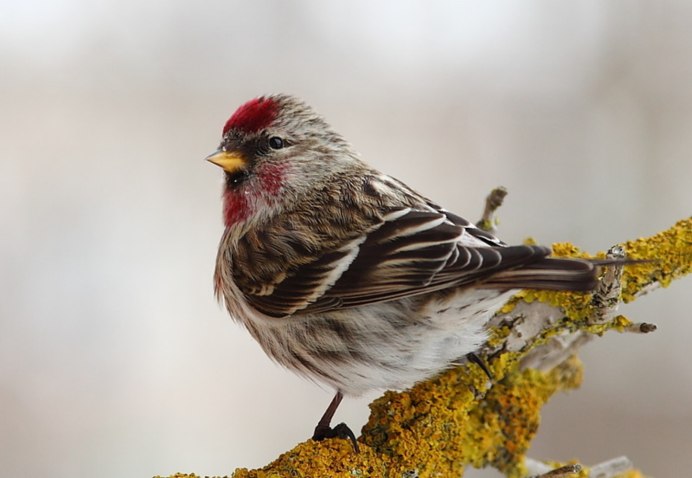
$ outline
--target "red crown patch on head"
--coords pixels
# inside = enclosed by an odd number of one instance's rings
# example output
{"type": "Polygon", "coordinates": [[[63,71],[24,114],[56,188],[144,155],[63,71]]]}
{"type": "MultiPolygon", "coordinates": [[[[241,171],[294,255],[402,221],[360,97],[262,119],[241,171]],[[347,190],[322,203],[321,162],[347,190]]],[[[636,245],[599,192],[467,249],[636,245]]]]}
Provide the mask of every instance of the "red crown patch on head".
{"type": "Polygon", "coordinates": [[[245,103],[236,110],[226,123],[223,129],[223,134],[225,134],[231,129],[238,129],[248,133],[256,132],[263,128],[267,127],[276,118],[278,111],[278,105],[273,99],[264,97],[259,97],[245,103]]]}

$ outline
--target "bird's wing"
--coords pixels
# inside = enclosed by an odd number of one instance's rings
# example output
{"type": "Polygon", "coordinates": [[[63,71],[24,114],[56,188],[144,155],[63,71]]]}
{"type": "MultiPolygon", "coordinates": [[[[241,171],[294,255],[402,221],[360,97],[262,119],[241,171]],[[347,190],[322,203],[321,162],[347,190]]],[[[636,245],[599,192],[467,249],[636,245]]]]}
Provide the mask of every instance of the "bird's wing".
{"type": "MultiPolygon", "coordinates": [[[[319,299],[305,308],[305,312],[325,311],[335,307],[351,307],[427,293],[482,280],[500,271],[537,261],[549,254],[549,249],[538,246],[521,246],[507,247],[486,245],[476,237],[478,230],[472,225],[462,226],[455,224],[442,212],[431,212],[426,210],[404,209],[391,214],[381,226],[367,237],[359,247],[359,252],[340,277],[319,299]]],[[[485,238],[486,233],[480,231],[479,237],[485,238]]]]}
{"type": "Polygon", "coordinates": [[[251,305],[266,315],[277,317],[320,312],[363,305],[431,292],[484,279],[497,272],[531,263],[548,255],[549,249],[538,246],[503,247],[500,241],[467,221],[415,196],[408,206],[384,205],[382,200],[363,205],[363,198],[350,204],[343,204],[343,196],[336,210],[325,204],[319,212],[312,211],[310,216],[293,217],[289,212],[269,227],[258,228],[245,236],[238,242],[233,263],[233,279],[251,305]]]}

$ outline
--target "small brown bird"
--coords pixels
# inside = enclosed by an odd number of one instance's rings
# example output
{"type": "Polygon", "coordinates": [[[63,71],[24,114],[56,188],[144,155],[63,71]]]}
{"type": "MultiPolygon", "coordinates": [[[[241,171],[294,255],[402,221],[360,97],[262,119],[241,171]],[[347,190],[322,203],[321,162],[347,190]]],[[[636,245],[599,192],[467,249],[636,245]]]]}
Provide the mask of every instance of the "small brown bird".
{"type": "Polygon", "coordinates": [[[295,372],[334,387],[337,393],[314,431],[313,439],[337,436],[351,438],[357,448],[353,434],[344,423],[332,429],[329,423],[344,394],[357,395],[373,389],[405,389],[446,369],[478,350],[486,339],[485,325],[496,311],[517,288],[589,291],[596,285],[595,265],[590,261],[549,258],[549,248],[529,245],[508,246],[463,218],[448,211],[396,179],[386,175],[365,164],[346,141],[306,104],[290,95],[274,95],[253,99],[240,107],[225,124],[219,149],[206,159],[225,170],[224,209],[225,230],[221,239],[215,269],[215,291],[233,318],[243,324],[272,359],[295,372]]]}

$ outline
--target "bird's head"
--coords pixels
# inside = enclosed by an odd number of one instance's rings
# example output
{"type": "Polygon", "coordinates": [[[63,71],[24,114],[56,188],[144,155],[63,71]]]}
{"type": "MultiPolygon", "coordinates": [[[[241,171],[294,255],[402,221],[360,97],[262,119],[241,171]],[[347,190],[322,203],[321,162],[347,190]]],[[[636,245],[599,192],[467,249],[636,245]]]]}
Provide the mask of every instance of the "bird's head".
{"type": "Polygon", "coordinates": [[[281,209],[282,205],[297,201],[306,192],[325,183],[341,170],[346,170],[359,161],[346,142],[310,107],[296,98],[286,95],[272,95],[253,99],[240,106],[225,123],[220,144],[217,150],[205,159],[224,169],[225,174],[224,215],[226,225],[230,226],[259,214],[271,214],[281,209]]]}

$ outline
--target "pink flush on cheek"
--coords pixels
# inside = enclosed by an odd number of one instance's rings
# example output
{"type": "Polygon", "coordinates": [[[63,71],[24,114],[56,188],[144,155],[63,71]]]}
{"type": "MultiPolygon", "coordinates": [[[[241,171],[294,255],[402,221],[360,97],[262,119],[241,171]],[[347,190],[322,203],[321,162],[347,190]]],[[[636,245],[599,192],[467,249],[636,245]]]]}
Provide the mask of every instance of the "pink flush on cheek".
{"type": "Polygon", "coordinates": [[[272,98],[260,97],[249,101],[239,107],[226,123],[223,129],[224,136],[230,129],[237,129],[249,133],[253,133],[267,127],[276,119],[278,112],[278,105],[272,98]]]}
{"type": "Polygon", "coordinates": [[[280,191],[283,183],[285,171],[287,166],[286,164],[277,163],[264,165],[258,173],[262,188],[263,191],[270,196],[276,196],[280,191]]]}

